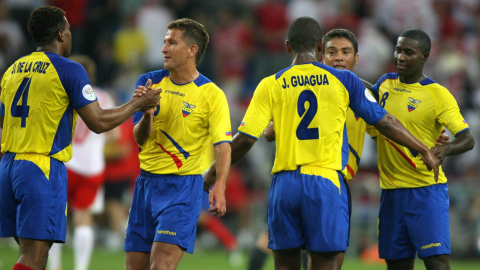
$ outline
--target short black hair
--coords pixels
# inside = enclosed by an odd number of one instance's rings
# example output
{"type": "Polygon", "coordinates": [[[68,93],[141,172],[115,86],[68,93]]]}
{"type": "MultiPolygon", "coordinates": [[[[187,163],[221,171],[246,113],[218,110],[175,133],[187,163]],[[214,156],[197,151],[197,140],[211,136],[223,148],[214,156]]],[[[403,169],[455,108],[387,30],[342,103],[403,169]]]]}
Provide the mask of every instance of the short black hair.
{"type": "Polygon", "coordinates": [[[33,39],[37,46],[41,46],[49,44],[53,42],[58,32],[65,29],[66,20],[65,19],[65,11],[59,8],[52,6],[43,6],[34,10],[30,16],[28,22],[28,31],[30,35],[33,39]]]}
{"type": "Polygon", "coordinates": [[[167,27],[167,29],[178,29],[184,32],[182,36],[187,38],[192,41],[196,45],[198,46],[198,51],[196,54],[196,64],[198,64],[206,50],[207,46],[209,42],[209,36],[204,26],[198,22],[188,18],[185,18],[170,22],[167,27]]]}
{"type": "Polygon", "coordinates": [[[430,52],[431,48],[431,42],[430,38],[427,33],[426,33],[420,29],[411,29],[402,33],[399,37],[403,37],[410,38],[417,41],[422,52],[423,53],[430,52]]]}
{"type": "Polygon", "coordinates": [[[317,46],[318,42],[322,40],[323,33],[321,27],[318,22],[314,19],[310,17],[300,17],[294,20],[293,20],[289,27],[288,32],[288,40],[294,52],[305,52],[311,50],[317,46]]]}
{"type": "Polygon", "coordinates": [[[326,43],[335,38],[344,38],[351,42],[353,46],[354,50],[354,53],[357,54],[358,52],[358,42],[355,36],[351,31],[344,29],[333,29],[323,36],[322,41],[323,39],[323,52],[325,55],[325,49],[326,43]]]}

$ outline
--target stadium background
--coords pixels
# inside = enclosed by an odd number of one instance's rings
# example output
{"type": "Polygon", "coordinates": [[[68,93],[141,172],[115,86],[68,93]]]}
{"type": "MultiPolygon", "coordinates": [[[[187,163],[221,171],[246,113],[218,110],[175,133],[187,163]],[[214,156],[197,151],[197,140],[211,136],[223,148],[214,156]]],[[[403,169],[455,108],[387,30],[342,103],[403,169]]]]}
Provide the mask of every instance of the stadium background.
{"type": "MultiPolygon", "coordinates": [[[[187,17],[197,20],[206,26],[211,38],[206,54],[198,68],[201,73],[210,78],[226,92],[232,113],[232,129],[236,131],[257,83],[263,78],[289,65],[290,59],[283,48],[287,27],[292,18],[309,15],[319,21],[325,33],[334,28],[346,28],[355,33],[359,42],[360,61],[354,72],[367,81],[374,82],[384,73],[393,71],[393,49],[397,36],[406,29],[421,28],[432,37],[432,50],[425,68],[425,74],[449,89],[456,99],[478,143],[480,124],[480,1],[473,0],[244,0],[4,0],[0,2],[0,70],[2,74],[16,59],[36,49],[27,33],[26,23],[33,8],[46,4],[56,5],[66,11],[73,37],[73,54],[89,55],[97,64],[97,85],[108,91],[120,102],[128,100],[132,94],[137,76],[148,71],[162,68],[163,60],[161,50],[167,23],[178,18],[187,17]]],[[[462,156],[447,158],[443,168],[449,180],[451,244],[454,269],[480,269],[480,222],[479,146],[462,156]]],[[[227,195],[231,198],[228,204],[228,215],[223,219],[237,237],[246,257],[254,244],[256,235],[265,228],[266,202],[275,147],[261,138],[246,158],[232,169],[227,195]]],[[[375,144],[367,137],[360,172],[350,184],[353,196],[353,209],[351,242],[344,269],[377,269],[361,264],[371,259],[367,251],[374,249],[376,240],[376,218],[380,192],[377,173],[375,144]]],[[[179,269],[229,269],[227,254],[213,237],[200,230],[195,255],[185,255],[179,269]]],[[[106,229],[97,225],[97,246],[90,269],[123,269],[123,253],[106,244],[103,237],[106,229]]],[[[0,240],[0,269],[10,269],[17,257],[15,245],[5,240],[0,240]]],[[[72,260],[71,250],[66,249],[64,263],[67,270],[72,260]]],[[[245,264],[234,269],[245,269],[245,264]]]]}

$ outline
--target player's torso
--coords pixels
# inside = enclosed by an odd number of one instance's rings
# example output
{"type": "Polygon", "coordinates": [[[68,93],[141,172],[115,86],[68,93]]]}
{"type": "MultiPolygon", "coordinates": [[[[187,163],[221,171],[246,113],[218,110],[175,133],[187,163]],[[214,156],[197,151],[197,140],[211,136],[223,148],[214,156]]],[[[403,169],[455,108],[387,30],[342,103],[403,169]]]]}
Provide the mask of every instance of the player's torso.
{"type": "Polygon", "coordinates": [[[349,157],[347,166],[345,174],[347,179],[352,180],[358,170],[358,168],[362,154],[365,136],[366,128],[366,122],[361,118],[354,114],[352,110],[349,108],[347,109],[346,124],[347,132],[348,136],[349,150],[349,157]]]}
{"type": "Polygon", "coordinates": [[[17,60],[7,71],[2,82],[2,99],[5,107],[4,126],[2,140],[2,151],[8,151],[18,153],[37,153],[51,156],[61,161],[67,161],[71,155],[71,150],[68,146],[71,142],[62,142],[60,137],[66,133],[70,133],[69,138],[71,138],[76,119],[76,112],[69,106],[70,100],[61,82],[56,69],[46,54],[37,52],[17,60]]]}
{"type": "MultiPolygon", "coordinates": [[[[387,111],[398,119],[410,132],[414,136],[425,144],[429,148],[433,147],[436,139],[441,132],[442,126],[437,120],[437,105],[434,96],[429,88],[418,83],[410,84],[403,83],[398,79],[388,79],[379,87],[379,104],[384,107],[387,111]]],[[[433,179],[433,172],[427,170],[419,154],[393,142],[379,133],[377,140],[379,159],[379,168],[381,176],[381,188],[394,188],[427,186],[435,183],[433,179]]],[[[439,183],[445,183],[446,179],[443,172],[440,167],[439,183]]]]}
{"type": "Polygon", "coordinates": [[[331,73],[320,66],[312,64],[296,65],[278,73],[270,78],[274,81],[271,88],[272,92],[273,119],[275,126],[277,151],[273,172],[284,170],[294,170],[298,166],[305,167],[309,166],[340,171],[342,167],[342,147],[344,140],[346,109],[349,103],[348,93],[342,83],[331,73]]]}
{"type": "Polygon", "coordinates": [[[210,111],[209,95],[205,92],[211,90],[208,86],[200,87],[196,86],[193,82],[185,85],[177,85],[167,76],[158,83],[153,84],[154,88],[162,87],[160,103],[160,107],[155,110],[153,124],[153,131],[147,143],[141,149],[140,156],[141,168],[152,173],[161,174],[200,174],[204,151],[209,134],[209,124],[208,120],[210,111]]]}

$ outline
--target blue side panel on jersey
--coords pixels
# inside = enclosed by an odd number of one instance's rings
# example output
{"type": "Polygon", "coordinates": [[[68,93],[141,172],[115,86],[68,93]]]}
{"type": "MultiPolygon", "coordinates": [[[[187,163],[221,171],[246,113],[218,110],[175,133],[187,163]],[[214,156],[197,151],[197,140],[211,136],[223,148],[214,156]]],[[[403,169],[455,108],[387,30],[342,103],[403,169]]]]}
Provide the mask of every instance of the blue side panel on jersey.
{"type": "Polygon", "coordinates": [[[379,89],[381,85],[385,80],[390,79],[396,79],[400,76],[396,73],[395,73],[391,72],[393,73],[388,73],[383,75],[377,82],[377,83],[373,85],[371,89],[370,89],[373,95],[375,96],[376,100],[379,100],[379,89]]]}
{"type": "Polygon", "coordinates": [[[1,101],[0,104],[0,114],[1,116],[5,116],[5,107],[3,103],[1,101]]]}
{"type": "Polygon", "coordinates": [[[282,70],[278,72],[277,72],[275,76],[276,80],[285,72],[294,66],[292,65],[288,67],[283,69],[284,70],[282,70]]]}
{"type": "Polygon", "coordinates": [[[348,136],[346,124],[345,122],[344,127],[343,137],[342,152],[342,171],[348,163],[349,153],[349,147],[348,136]]]}
{"type": "Polygon", "coordinates": [[[425,86],[430,84],[437,83],[434,80],[428,77],[423,80],[419,82],[422,86],[425,86]]]}
{"type": "Polygon", "coordinates": [[[73,111],[72,104],[70,103],[62,117],[59,124],[53,143],[52,148],[49,155],[53,155],[59,152],[64,149],[70,145],[72,140],[73,122],[73,111]]]}
{"type": "Polygon", "coordinates": [[[205,84],[213,82],[211,80],[204,76],[205,75],[200,74],[198,78],[194,80],[194,82],[197,86],[198,87],[199,87],[205,84]]]}
{"type": "Polygon", "coordinates": [[[68,95],[72,105],[73,105],[73,109],[77,110],[97,100],[87,100],[83,95],[82,91],[85,85],[91,84],[90,83],[88,76],[85,70],[82,65],[71,60],[54,53],[46,52],[45,55],[49,58],[57,73],[59,77],[63,87],[68,95]]]}

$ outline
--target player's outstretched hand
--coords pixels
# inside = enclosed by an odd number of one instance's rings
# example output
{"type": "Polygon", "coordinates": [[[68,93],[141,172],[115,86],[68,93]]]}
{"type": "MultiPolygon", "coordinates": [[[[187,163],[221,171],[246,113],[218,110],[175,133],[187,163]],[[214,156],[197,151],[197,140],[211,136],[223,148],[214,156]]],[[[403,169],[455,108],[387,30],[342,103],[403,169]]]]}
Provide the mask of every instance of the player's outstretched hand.
{"type": "Polygon", "coordinates": [[[441,134],[437,138],[435,144],[435,146],[443,145],[444,144],[448,144],[449,142],[449,136],[447,134],[443,134],[446,132],[446,129],[442,129],[442,130],[441,134]]]}
{"type": "Polygon", "coordinates": [[[209,203],[210,207],[208,211],[213,213],[214,216],[218,216],[219,217],[224,215],[226,211],[226,210],[225,189],[220,187],[218,185],[214,186],[210,192],[209,197],[209,203]]]}
{"type": "Polygon", "coordinates": [[[433,168],[434,174],[434,178],[436,182],[438,181],[439,171],[440,161],[437,156],[436,156],[432,150],[428,150],[425,155],[422,156],[424,163],[427,167],[428,170],[432,170],[433,168]]]}

